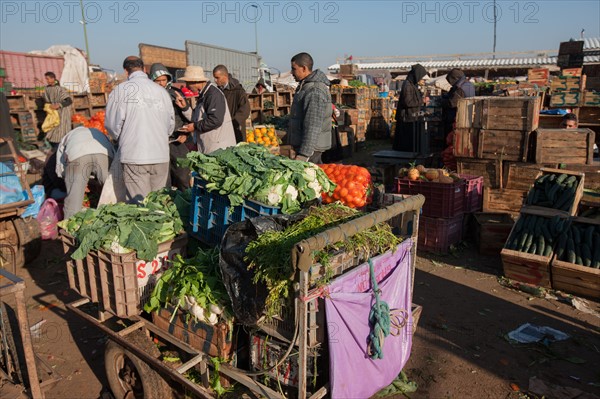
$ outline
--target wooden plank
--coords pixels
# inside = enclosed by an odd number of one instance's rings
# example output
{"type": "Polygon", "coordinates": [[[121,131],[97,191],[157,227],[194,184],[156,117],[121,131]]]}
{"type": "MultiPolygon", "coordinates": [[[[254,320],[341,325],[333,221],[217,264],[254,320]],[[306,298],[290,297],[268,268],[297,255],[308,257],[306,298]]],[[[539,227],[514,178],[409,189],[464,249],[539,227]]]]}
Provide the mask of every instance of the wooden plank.
{"type": "Polygon", "coordinates": [[[480,127],[484,129],[512,130],[531,131],[537,129],[539,122],[540,97],[489,97],[482,100],[480,107],[480,127]]]}
{"type": "Polygon", "coordinates": [[[592,163],[593,159],[593,147],[595,139],[595,132],[589,129],[581,128],[583,129],[538,129],[535,133],[535,159],[536,163],[545,163],[549,162],[564,163],[579,163],[583,164],[592,163]]]}
{"type": "Polygon", "coordinates": [[[558,164],[541,164],[519,163],[509,163],[506,165],[507,169],[507,176],[505,188],[524,191],[528,191],[535,180],[541,173],[540,169],[545,167],[556,168],[558,164]]]}
{"type": "Polygon", "coordinates": [[[458,103],[457,108],[456,124],[457,128],[471,128],[475,127],[479,124],[478,117],[477,108],[477,104],[481,99],[476,97],[474,98],[460,99],[458,103]]]}
{"type": "Polygon", "coordinates": [[[577,295],[585,296],[596,299],[600,297],[600,269],[596,269],[557,260],[555,255],[552,261],[552,278],[553,288],[577,295]]]}
{"type": "Polygon", "coordinates": [[[501,176],[502,172],[501,163],[499,160],[481,160],[466,158],[457,158],[457,170],[460,175],[483,176],[484,180],[484,187],[495,188],[499,188],[501,185],[501,176]]]}
{"type": "Polygon", "coordinates": [[[519,252],[504,248],[501,252],[501,257],[505,276],[511,279],[538,286],[551,288],[550,269],[550,256],[546,257],[519,252]]]}
{"type": "Polygon", "coordinates": [[[484,212],[507,212],[512,214],[516,214],[520,212],[522,206],[528,191],[504,189],[495,189],[484,187],[483,200],[483,208],[484,212]]]}

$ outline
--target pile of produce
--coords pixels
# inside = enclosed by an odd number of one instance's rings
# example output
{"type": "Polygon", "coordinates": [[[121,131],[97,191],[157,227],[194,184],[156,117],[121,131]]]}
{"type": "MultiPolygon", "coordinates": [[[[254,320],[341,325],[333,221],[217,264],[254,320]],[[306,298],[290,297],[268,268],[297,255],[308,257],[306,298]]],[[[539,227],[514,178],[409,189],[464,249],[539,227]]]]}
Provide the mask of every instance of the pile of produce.
{"type": "Polygon", "coordinates": [[[187,260],[178,255],[157,282],[148,302],[144,307],[144,311],[151,312],[156,311],[171,304],[174,308],[173,318],[179,309],[187,311],[189,316],[193,316],[195,320],[215,325],[220,321],[232,322],[232,312],[227,308],[231,302],[222,281],[219,266],[219,253],[217,247],[209,250],[198,249],[196,256],[187,260]]]}
{"type": "Polygon", "coordinates": [[[117,254],[123,254],[135,251],[138,258],[143,260],[150,261],[154,259],[158,252],[158,244],[173,239],[182,232],[183,224],[175,199],[180,194],[173,190],[163,190],[150,193],[141,205],[129,204],[117,204],[105,205],[98,209],[86,209],[59,223],[59,226],[76,239],[79,245],[76,251],[70,256],[74,259],[83,259],[90,251],[102,249],[117,254]]]}
{"type": "Polygon", "coordinates": [[[246,142],[251,143],[262,145],[268,148],[278,147],[280,143],[273,126],[256,126],[252,129],[248,128],[246,130],[246,142]]]}
{"type": "MultiPolygon", "coordinates": [[[[291,261],[291,250],[298,242],[362,215],[364,213],[337,203],[309,208],[305,218],[282,231],[270,231],[261,235],[247,246],[245,259],[249,269],[254,269],[254,284],[265,284],[269,291],[266,303],[266,316],[276,315],[281,310],[281,302],[289,298],[293,282],[292,277],[294,272],[291,261]]],[[[392,233],[390,226],[385,222],[355,235],[342,242],[332,244],[323,250],[313,253],[314,263],[320,262],[326,269],[322,282],[326,283],[331,274],[328,263],[329,254],[339,249],[360,256],[362,260],[396,248],[402,240],[392,233]]]]}
{"type": "Polygon", "coordinates": [[[544,174],[535,181],[534,185],[530,190],[526,199],[526,204],[551,208],[565,211],[569,211],[574,201],[578,185],[578,181],[576,176],[569,176],[565,174],[544,174]]]}
{"type": "Polygon", "coordinates": [[[80,124],[88,128],[94,128],[101,131],[106,135],[109,135],[104,125],[105,121],[105,111],[99,111],[93,116],[89,119],[84,116],[80,114],[74,114],[72,117],[72,122],[75,124],[80,124]]]}
{"type": "Polygon", "coordinates": [[[511,236],[507,242],[506,248],[520,252],[534,254],[547,257],[551,255],[556,241],[556,237],[562,236],[568,225],[568,220],[556,216],[549,218],[534,215],[522,214],[515,225],[511,236]]]}
{"type": "Polygon", "coordinates": [[[422,165],[417,165],[411,164],[410,168],[401,168],[398,173],[398,177],[402,178],[406,178],[412,181],[418,181],[416,180],[444,183],[452,183],[461,179],[457,174],[449,172],[448,170],[444,169],[427,168],[422,165]]]}
{"type": "Polygon", "coordinates": [[[569,229],[561,234],[558,240],[556,251],[556,259],[567,262],[583,266],[591,267],[596,269],[600,268],[600,225],[572,224],[569,229]]]}
{"type": "Polygon", "coordinates": [[[197,152],[190,152],[181,164],[199,175],[206,183],[206,189],[227,196],[232,206],[242,205],[245,199],[254,200],[272,207],[280,206],[283,213],[289,214],[298,212],[303,204],[321,197],[323,192],[332,193],[336,186],[319,167],[311,163],[293,160],[283,157],[273,155],[265,147],[253,144],[240,143],[236,146],[218,150],[208,155],[197,152]]]}
{"type": "Polygon", "coordinates": [[[365,168],[354,166],[335,164],[324,164],[319,166],[336,185],[332,194],[324,193],[322,195],[323,203],[328,204],[336,201],[340,201],[345,205],[352,208],[361,208],[372,202],[373,186],[372,179],[369,171],[365,168]]]}

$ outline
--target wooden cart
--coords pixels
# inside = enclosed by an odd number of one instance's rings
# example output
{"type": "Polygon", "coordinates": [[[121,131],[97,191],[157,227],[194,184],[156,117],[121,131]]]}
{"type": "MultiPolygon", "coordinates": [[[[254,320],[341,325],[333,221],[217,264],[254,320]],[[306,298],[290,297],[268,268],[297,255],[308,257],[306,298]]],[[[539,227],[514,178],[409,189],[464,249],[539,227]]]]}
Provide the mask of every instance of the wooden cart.
{"type": "MultiPolygon", "coordinates": [[[[109,336],[109,341],[105,354],[105,361],[108,380],[115,397],[156,398],[169,398],[172,394],[172,389],[176,387],[185,393],[204,398],[215,397],[207,385],[212,369],[210,356],[198,348],[192,347],[174,336],[167,330],[140,316],[135,316],[129,319],[112,318],[102,322],[94,314],[95,310],[88,299],[82,299],[67,305],[68,309],[89,322],[109,336]],[[182,363],[174,366],[161,360],[159,351],[154,343],[159,342],[177,350],[182,363]],[[194,368],[202,376],[201,383],[194,383],[183,374],[194,368]]],[[[327,383],[309,393],[307,388],[309,369],[308,359],[315,331],[309,327],[315,315],[314,305],[307,298],[315,297],[316,289],[310,275],[313,264],[311,253],[325,247],[328,243],[341,241],[379,223],[388,222],[403,235],[413,238],[410,285],[414,285],[414,273],[419,214],[425,197],[418,195],[407,198],[401,196],[383,203],[383,208],[336,227],[296,244],[292,254],[292,263],[297,272],[295,278],[295,312],[292,312],[293,336],[289,341],[289,348],[284,358],[295,349],[298,353],[299,378],[296,396],[301,399],[309,397],[313,399],[325,397],[331,389],[327,383]]],[[[267,398],[286,398],[282,394],[258,381],[255,377],[265,374],[265,370],[253,373],[221,362],[219,369],[221,377],[234,381],[267,398]]],[[[341,267],[335,273],[340,275],[350,270],[352,264],[347,262],[349,268],[341,267]]],[[[413,320],[420,314],[420,307],[414,310],[413,320]]]]}

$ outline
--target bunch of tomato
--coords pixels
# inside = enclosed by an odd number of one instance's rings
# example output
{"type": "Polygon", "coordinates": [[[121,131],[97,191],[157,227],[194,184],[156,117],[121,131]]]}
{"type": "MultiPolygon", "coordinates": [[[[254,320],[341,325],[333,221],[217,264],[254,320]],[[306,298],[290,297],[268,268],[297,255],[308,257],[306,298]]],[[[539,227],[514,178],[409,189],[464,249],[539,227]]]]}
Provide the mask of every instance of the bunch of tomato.
{"type": "Polygon", "coordinates": [[[93,116],[88,120],[85,116],[80,114],[76,114],[72,116],[72,122],[75,124],[81,124],[88,128],[94,128],[103,132],[106,136],[108,133],[104,125],[105,119],[105,111],[99,111],[93,116]]]}
{"type": "Polygon", "coordinates": [[[372,202],[373,185],[370,172],[365,168],[352,165],[326,164],[318,165],[337,186],[332,195],[325,193],[322,194],[323,203],[328,204],[333,202],[340,201],[345,205],[352,208],[361,208],[372,202]]]}

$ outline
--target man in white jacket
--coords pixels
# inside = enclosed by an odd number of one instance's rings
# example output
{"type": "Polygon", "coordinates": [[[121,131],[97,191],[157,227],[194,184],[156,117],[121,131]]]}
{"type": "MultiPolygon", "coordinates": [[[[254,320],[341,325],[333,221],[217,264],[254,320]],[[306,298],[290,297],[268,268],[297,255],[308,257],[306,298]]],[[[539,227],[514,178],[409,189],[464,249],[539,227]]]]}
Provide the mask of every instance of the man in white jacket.
{"type": "Polygon", "coordinates": [[[60,177],[64,178],[67,192],[64,202],[64,218],[67,219],[82,209],[85,192],[91,174],[103,185],[107,177],[110,163],[114,156],[114,149],[108,138],[100,130],[81,127],[77,127],[66,134],[59,143],[57,151],[56,174],[60,177]]]}
{"type": "Polygon", "coordinates": [[[128,76],[128,80],[115,87],[109,96],[106,112],[105,126],[112,137],[118,143],[119,149],[118,153],[119,159],[123,166],[123,177],[127,195],[127,200],[134,203],[139,202],[150,192],[166,187],[169,173],[169,137],[175,127],[174,112],[171,99],[166,90],[151,81],[143,70],[143,62],[139,57],[131,56],[125,59],[123,66],[128,76]]]}

